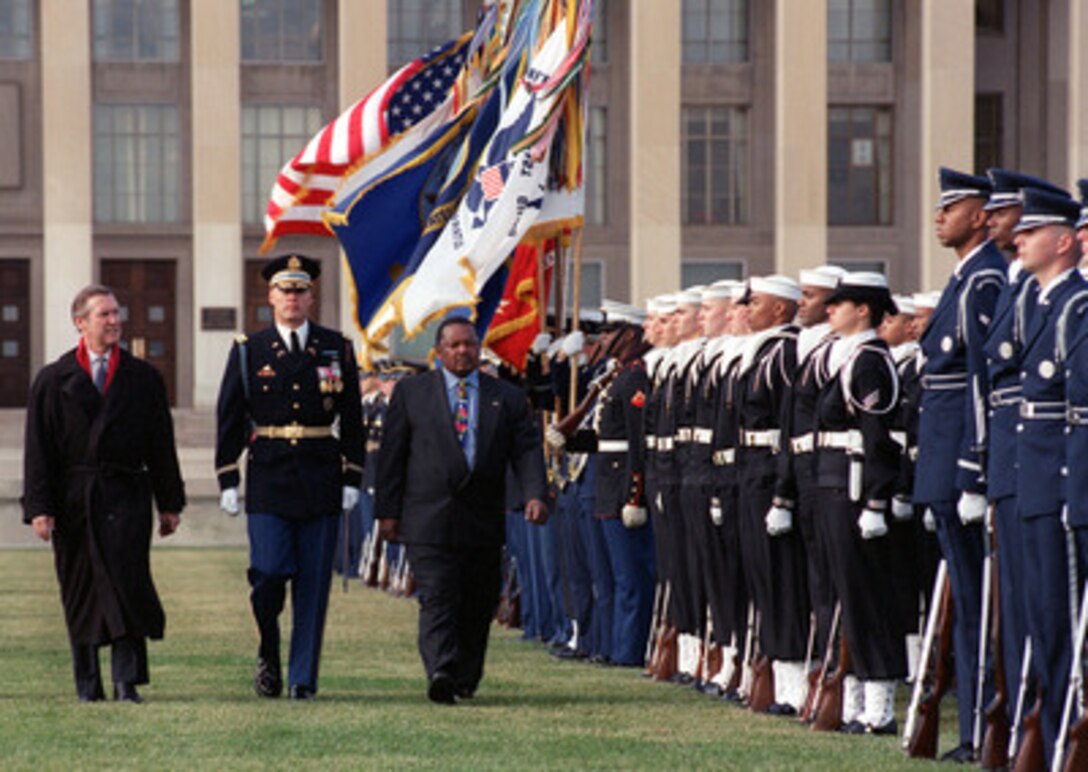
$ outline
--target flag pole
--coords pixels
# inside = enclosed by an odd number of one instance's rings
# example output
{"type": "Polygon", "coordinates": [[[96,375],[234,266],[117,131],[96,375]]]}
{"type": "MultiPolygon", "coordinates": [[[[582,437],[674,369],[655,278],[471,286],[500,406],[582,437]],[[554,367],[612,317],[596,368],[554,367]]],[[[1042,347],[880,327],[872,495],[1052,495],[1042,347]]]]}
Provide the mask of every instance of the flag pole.
{"type": "MultiPolygon", "coordinates": [[[[576,231],[572,256],[572,321],[571,330],[572,334],[579,330],[579,317],[581,302],[581,288],[580,284],[581,272],[581,257],[582,239],[584,228],[579,226],[576,231]]],[[[577,386],[578,382],[577,363],[577,354],[574,359],[569,360],[570,370],[570,379],[568,399],[568,411],[573,411],[577,404],[577,386]]]]}
{"type": "MultiPolygon", "coordinates": [[[[565,272],[566,252],[561,236],[556,243],[556,255],[553,279],[555,283],[554,337],[557,341],[563,334],[565,306],[565,272]]],[[[558,393],[555,397],[555,414],[558,416],[562,414],[562,400],[558,393]]]]}

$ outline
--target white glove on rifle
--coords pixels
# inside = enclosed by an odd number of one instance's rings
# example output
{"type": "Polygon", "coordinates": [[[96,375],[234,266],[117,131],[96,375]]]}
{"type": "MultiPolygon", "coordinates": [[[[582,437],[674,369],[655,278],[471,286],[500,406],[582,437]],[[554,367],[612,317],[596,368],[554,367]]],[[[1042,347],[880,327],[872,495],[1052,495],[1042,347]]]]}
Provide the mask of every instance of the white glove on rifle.
{"type": "Polygon", "coordinates": [[[550,334],[546,332],[540,332],[534,339],[530,347],[530,352],[533,354],[538,355],[543,353],[548,350],[552,342],[552,338],[550,334]]]}
{"type": "Polygon", "coordinates": [[[360,495],[360,489],[353,486],[343,486],[342,491],[342,510],[353,510],[359,501],[360,495]]]}
{"type": "Polygon", "coordinates": [[[923,525],[926,531],[931,533],[936,531],[936,523],[935,516],[931,508],[927,508],[923,517],[923,525]]]}
{"type": "Polygon", "coordinates": [[[561,344],[560,349],[569,359],[582,352],[585,342],[585,336],[580,330],[576,330],[565,337],[561,344]]]}
{"type": "Polygon", "coordinates": [[[625,504],[621,512],[621,516],[623,524],[626,528],[631,529],[639,528],[645,525],[647,518],[647,511],[645,507],[641,507],[630,504],[625,504]]]}
{"type": "Polygon", "coordinates": [[[565,447],[566,438],[560,430],[552,423],[545,429],[545,441],[549,447],[559,450],[565,447]]]}
{"type": "Polygon", "coordinates": [[[770,536],[775,536],[787,533],[792,530],[792,513],[789,509],[779,506],[772,506],[765,517],[766,528],[767,532],[770,536]]]}
{"type": "Polygon", "coordinates": [[[886,535],[888,530],[884,514],[878,511],[866,508],[862,510],[857,522],[861,533],[862,538],[867,540],[880,537],[886,535]]]}
{"type": "Polygon", "coordinates": [[[966,526],[981,522],[985,516],[988,504],[985,495],[968,491],[964,491],[961,495],[958,502],[957,509],[962,524],[966,526]]]}
{"type": "Polygon", "coordinates": [[[547,348],[545,354],[546,358],[553,359],[558,354],[565,339],[565,336],[559,336],[553,340],[547,348]]]}
{"type": "Polygon", "coordinates": [[[903,522],[912,519],[914,512],[912,503],[908,498],[901,496],[896,496],[892,499],[891,506],[891,513],[894,519],[898,522],[903,522]]]}
{"type": "Polygon", "coordinates": [[[221,492],[220,507],[225,513],[232,517],[239,515],[239,492],[237,487],[231,487],[225,489],[221,492]]]}

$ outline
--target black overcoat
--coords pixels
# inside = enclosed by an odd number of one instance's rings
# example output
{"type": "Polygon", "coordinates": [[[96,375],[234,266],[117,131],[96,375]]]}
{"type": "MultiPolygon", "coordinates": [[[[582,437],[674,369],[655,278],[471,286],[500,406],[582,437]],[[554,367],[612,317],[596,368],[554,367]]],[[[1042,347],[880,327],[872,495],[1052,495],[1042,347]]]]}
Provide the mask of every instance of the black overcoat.
{"type": "Polygon", "coordinates": [[[39,373],[32,387],[27,413],[24,462],[23,518],[26,523],[43,514],[56,518],[52,541],[66,622],[74,642],[99,645],[122,636],[162,638],[166,618],[150,575],[149,554],[153,523],[152,496],[160,512],[181,512],[186,500],[175,448],[172,420],[163,379],[155,368],[123,351],[105,396],[101,396],[71,350],[39,373]]]}

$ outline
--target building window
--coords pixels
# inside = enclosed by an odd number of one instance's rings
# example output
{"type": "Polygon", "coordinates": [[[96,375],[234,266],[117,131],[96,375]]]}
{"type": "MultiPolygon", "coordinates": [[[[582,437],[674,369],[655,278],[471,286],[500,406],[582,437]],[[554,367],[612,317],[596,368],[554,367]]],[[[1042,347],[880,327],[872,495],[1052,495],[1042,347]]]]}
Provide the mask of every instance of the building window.
{"type": "Polygon", "coordinates": [[[180,218],[179,172],[180,162],[177,106],[171,105],[143,105],[99,104],[94,107],[94,203],[95,221],[102,223],[154,223],[177,222],[180,218]]]}
{"type": "MultiPolygon", "coordinates": [[[[580,292],[579,303],[581,309],[599,308],[603,297],[604,277],[603,263],[598,260],[582,258],[580,270],[580,292]]],[[[564,270],[564,303],[568,313],[574,298],[573,289],[573,266],[570,256],[570,250],[566,250],[567,260],[564,270]]],[[[552,300],[549,304],[549,308],[555,309],[555,282],[552,286],[552,300]]]]}
{"type": "Polygon", "coordinates": [[[975,5],[976,11],[976,27],[979,31],[999,35],[1004,33],[1004,0],[977,0],[975,5]]]}
{"type": "Polygon", "coordinates": [[[99,61],[163,61],[174,62],[179,60],[179,36],[180,20],[177,0],[93,0],[93,34],[94,60],[99,61]]]}
{"type": "Polygon", "coordinates": [[[324,27],[322,15],[323,3],[312,0],[242,0],[241,15],[241,58],[247,62],[321,62],[324,54],[324,27]]]}
{"type": "Polygon", "coordinates": [[[975,168],[981,175],[986,169],[1002,166],[1003,122],[1002,118],[1003,104],[1003,97],[1001,93],[991,93],[987,94],[975,94],[975,168]]]}
{"type": "Polygon", "coordinates": [[[864,260],[842,259],[829,259],[828,263],[850,272],[873,272],[883,274],[887,274],[887,262],[883,260],[864,260]]]}
{"type": "Polygon", "coordinates": [[[607,110],[602,107],[591,107],[589,113],[588,138],[585,155],[585,214],[587,223],[594,225],[604,225],[607,221],[607,189],[608,185],[607,146],[607,110]]]}
{"type": "Polygon", "coordinates": [[[688,64],[713,64],[744,62],[749,60],[749,4],[747,0],[683,0],[683,63],[688,64]]]}
{"type": "Polygon", "coordinates": [[[608,62],[607,47],[607,0],[595,0],[593,8],[593,14],[591,38],[591,61],[595,64],[603,64],[608,62]]]}
{"type": "Polygon", "coordinates": [[[461,0],[387,0],[388,36],[388,66],[392,70],[420,57],[432,49],[460,35],[463,31],[461,0]]]}
{"type": "Polygon", "coordinates": [[[891,138],[892,114],[890,108],[876,107],[832,107],[828,109],[829,119],[828,142],[828,221],[830,225],[885,225],[891,223],[892,186],[891,138]]]}
{"type": "Polygon", "coordinates": [[[32,7],[31,0],[0,0],[0,59],[26,60],[31,58],[33,53],[32,7]]]}
{"type": "Polygon", "coordinates": [[[684,260],[681,264],[681,270],[680,287],[690,287],[698,285],[709,285],[716,281],[728,279],[739,280],[744,279],[744,266],[742,262],[734,260],[684,260]]]}
{"type": "Polygon", "coordinates": [[[886,62],[891,60],[892,47],[891,43],[892,25],[890,0],[828,0],[828,59],[832,62],[886,62]]]}
{"type": "Polygon", "coordinates": [[[269,105],[242,105],[242,208],[243,222],[250,224],[262,223],[270,192],[277,176],[287,159],[294,157],[322,127],[321,109],[315,106],[269,105]]]}
{"type": "Polygon", "coordinates": [[[683,107],[683,132],[682,197],[683,223],[688,224],[739,225],[748,222],[748,111],[744,108],[720,106],[683,107]]]}

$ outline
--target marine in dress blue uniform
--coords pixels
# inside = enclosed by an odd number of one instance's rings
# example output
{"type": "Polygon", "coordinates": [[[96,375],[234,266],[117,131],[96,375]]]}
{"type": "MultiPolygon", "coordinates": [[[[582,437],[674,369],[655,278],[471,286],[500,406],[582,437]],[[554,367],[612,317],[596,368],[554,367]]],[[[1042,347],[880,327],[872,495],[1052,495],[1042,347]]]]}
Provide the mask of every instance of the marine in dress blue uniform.
{"type": "Polygon", "coordinates": [[[239,455],[247,450],[246,506],[250,553],[251,603],[260,635],[255,687],[259,695],[273,698],[281,693],[279,613],[283,610],[287,585],[291,585],[293,619],[288,671],[291,699],[308,699],[316,694],[320,654],[340,513],[357,504],[363,461],[363,444],[357,367],[351,345],[339,332],[309,322],[305,316],[312,300],[311,285],[321,269],[318,262],[301,255],[286,255],[271,261],[263,268],[276,325],[237,341],[229,355],[218,396],[216,467],[223,509],[238,511],[239,455]]]}
{"type": "Polygon", "coordinates": [[[960,745],[945,756],[960,761],[973,757],[973,730],[981,599],[981,571],[983,555],[982,519],[986,511],[985,478],[980,458],[985,438],[986,369],[983,345],[1006,274],[1006,261],[999,249],[986,237],[984,204],[991,192],[990,180],[941,167],[940,176],[941,196],[936,217],[937,235],[942,244],[955,250],[958,262],[919,342],[926,361],[921,380],[923,387],[919,418],[919,451],[915,475],[914,502],[931,510],[942,552],[947,561],[955,609],[954,638],[960,745]]]}
{"type": "Polygon", "coordinates": [[[1021,519],[1024,553],[1023,567],[1028,631],[1032,641],[1032,668],[1038,680],[1041,703],[1040,722],[1048,761],[1052,757],[1065,695],[1065,680],[1071,660],[1071,623],[1068,537],[1072,535],[1064,525],[1066,453],[1065,428],[1066,409],[1065,368],[1056,360],[1058,323],[1069,300],[1088,288],[1088,283],[1076,268],[1079,252],[1073,227],[1079,215],[1079,206],[1069,197],[1030,188],[1024,190],[1024,206],[1016,238],[1018,257],[1039,287],[1037,294],[1025,288],[1017,305],[1016,323],[1021,337],[1020,383],[1021,397],[1016,449],[1016,500],[1021,519]]]}

